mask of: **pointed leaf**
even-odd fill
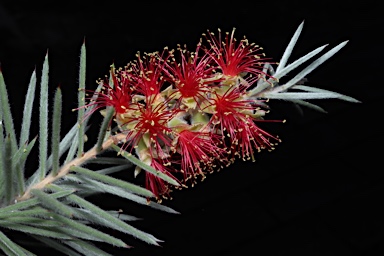
[[[115,112],[114,108],[110,107],[108,107],[103,121],[99,132],[96,149],[99,153],[102,149],[102,145],[104,141],[106,133]]]
[[[94,171],[84,168],[75,166],[71,166],[70,170],[86,176],[99,181],[115,186],[125,189],[134,193],[149,197],[153,197],[153,193],[148,190],[138,186],[119,179],[118,179],[94,172]]]
[[[295,86],[291,88],[296,89],[307,91],[310,92],[317,92],[330,93],[334,94],[336,98],[343,100],[355,103],[361,103],[361,102],[349,96],[345,95],[335,92],[327,90],[314,87],[307,86],[301,85],[295,85]]]
[[[37,137],[35,137],[32,141],[26,144],[25,144],[19,148],[13,157],[12,162],[12,168],[16,168],[16,164],[18,163],[22,166],[23,166],[37,139]]]
[[[9,134],[11,142],[12,148],[12,153],[16,152],[17,148],[17,144],[12,115],[8,98],[8,95],[3,75],[0,68],[0,112],[1,112],[0,116],[2,116],[3,123],[5,130],[6,134]]]
[[[115,165],[124,165],[128,164],[132,165],[132,163],[126,159],[122,158],[112,157],[105,157],[99,156],[101,157],[97,157],[89,159],[86,163],[89,164],[98,164]]]
[[[84,142],[85,128],[84,130],[85,125],[83,121],[85,109],[84,110],[85,100],[85,90],[86,68],[86,50],[85,43],[84,41],[81,48],[80,61],[79,79],[78,98],[78,123],[79,127],[78,138],[78,152],[76,156],[81,157],[84,151]]]
[[[65,164],[73,160],[76,153],[77,150],[78,152],[78,145],[79,141],[78,140],[74,140],[68,151],[67,156],[64,162],[64,164]],[[79,131],[76,133],[76,137],[78,137],[78,135]]]
[[[11,212],[13,212],[17,210],[20,210],[37,205],[38,203],[39,205],[39,200],[36,198],[31,198],[25,201],[18,202],[14,204],[4,207],[0,208],[0,218],[2,213]],[[74,192],[72,191],[61,191],[59,192],[58,192],[50,194],[50,197],[54,199],[58,199],[59,198],[64,197]]]
[[[112,145],[112,148],[134,164],[154,175],[173,185],[178,186],[180,185],[177,181],[167,175],[163,173],[158,171],[152,167],[144,163],[137,158],[131,154],[127,152],[122,150],[122,149],[115,145]]]
[[[248,95],[252,96],[258,94],[268,87],[273,83],[275,79],[279,79],[281,78],[302,64],[310,59],[324,49],[327,45],[326,45],[319,47],[302,57],[290,64],[286,67],[282,69],[281,69],[272,76],[274,77],[267,80],[269,81],[266,81],[260,84],[255,88],[250,91],[249,91]],[[279,88],[282,86],[277,86],[274,88]],[[297,80],[300,81],[301,79]]]
[[[151,235],[137,229],[117,218],[108,213],[97,206],[75,195],[70,195],[67,199],[73,203],[77,204],[80,208],[88,210],[88,216],[87,216],[89,220],[94,222],[114,229],[124,233],[129,234],[146,242],[150,244],[158,245],[157,241],[161,241]]]
[[[55,231],[54,228],[44,227],[46,228],[40,227],[34,227],[26,225],[15,223],[10,222],[7,224],[3,222],[1,222],[1,226],[7,228],[17,231],[25,233],[30,234],[48,237],[59,239],[74,239],[71,236],[61,232]]]
[[[72,241],[63,241],[64,244],[66,244],[84,255],[91,256],[112,256],[112,255],[105,252],[100,249],[91,243],[85,241],[79,240],[74,240]]]
[[[11,136],[7,136],[4,142],[4,148],[0,149],[3,156],[2,160],[4,165],[0,167],[4,170],[2,175],[4,180],[4,190],[5,202],[6,204],[10,204],[15,194],[15,189],[13,180],[15,175],[14,170],[16,169],[12,169],[12,143],[10,137]]]
[[[278,73],[281,69],[285,67],[286,64],[299,37],[301,33],[304,24],[304,20],[299,26],[291,39],[282,57],[276,70],[276,73]]]
[[[54,100],[54,105],[52,123],[51,151],[52,153],[52,175],[55,176],[57,175],[59,168],[59,149],[60,137],[61,123],[62,101],[62,96],[60,87],[58,87],[55,93]]]
[[[263,97],[270,99],[275,99],[290,100],[294,99],[294,100],[323,99],[338,98],[338,96],[330,92],[325,93],[319,92],[319,93],[299,92],[285,92],[279,93],[269,92],[267,93],[263,93],[262,96]]]
[[[39,125],[39,171],[40,169],[39,176],[40,180],[44,179],[47,171],[48,137],[48,75],[49,69],[48,58],[48,54],[47,52],[44,62],[43,66],[40,90],[40,94]]]
[[[308,74],[320,65],[331,57],[347,44],[348,41],[344,41],[330,50],[314,61],[308,66],[303,70],[300,72],[293,78],[288,82],[287,83],[272,90],[272,91],[277,92],[285,91],[287,90],[298,82],[302,79]]]
[[[32,189],[31,191],[32,195],[33,195],[39,199],[41,205],[48,209],[53,211],[59,214],[61,214],[65,216],[71,217],[73,216],[73,212],[72,208],[51,197],[51,195],[47,194],[42,191],[38,189]]]
[[[129,247],[123,241],[100,231],[80,223],[79,222],[65,217],[57,214],[52,213],[53,220],[54,219],[72,228],[83,232],[88,233],[88,234],[98,238],[105,242],[115,246],[122,247]]]
[[[21,129],[19,144],[20,146],[25,144],[29,139],[30,127],[31,126],[32,114],[33,104],[35,95],[36,83],[36,71],[34,70],[31,76],[26,96],[24,105],[23,118]]]
[[[53,239],[37,236],[33,236],[35,239],[47,245],[47,246],[51,247],[64,254],[70,256],[82,256],[73,250],[67,247]]]
[[[22,249],[19,245],[16,244],[11,240],[2,232],[0,230],[0,247],[4,248],[5,246],[10,251],[16,255],[19,256],[27,256],[27,255]]]
[[[307,107],[323,113],[327,113],[327,111],[320,107],[316,105],[303,100],[289,100],[292,102],[300,105],[305,106]]]

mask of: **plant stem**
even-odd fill
[[[89,150],[80,157],[76,158],[62,166],[58,171],[57,175],[49,174],[44,179],[30,187],[29,187],[21,197],[16,198],[17,202],[26,200],[32,197],[31,190],[34,189],[40,189],[40,190],[44,188],[48,185],[63,177],[69,173],[71,166],[80,166],[90,159],[95,157],[102,152],[108,149],[113,145],[117,144],[120,141],[126,138],[125,134],[120,133],[116,135],[112,136],[108,139],[102,144],[102,151],[97,150],[96,146]]]

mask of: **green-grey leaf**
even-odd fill
[[[2,151],[3,157],[3,166],[0,167],[4,169],[3,170],[4,186],[4,192],[5,200],[6,204],[10,204],[15,194],[15,189],[13,181],[15,175],[14,171],[17,170],[12,168],[12,143],[9,135],[5,139],[4,144],[4,148],[0,149]]]
[[[73,216],[73,212],[72,208],[51,197],[51,195],[47,194],[42,191],[38,189],[32,189],[31,191],[32,195],[36,196],[39,200],[41,205],[48,209],[53,211],[59,214],[61,214],[65,216],[71,217]]]
[[[105,252],[98,248],[94,245],[92,243],[80,240],[74,240],[72,241],[63,241],[64,244],[66,244],[84,255],[91,256],[112,256],[112,255]]]
[[[73,250],[67,247],[53,239],[37,236],[33,236],[35,239],[47,245],[48,246],[53,248],[60,252],[65,254],[69,256],[82,256]]]
[[[104,119],[100,128],[100,129],[97,141],[96,149],[99,153],[102,149],[102,145],[104,141],[106,133],[115,112],[115,109],[112,107],[108,107]]]
[[[34,207],[32,208],[27,210],[15,211],[6,211],[8,212],[2,211],[0,213],[0,219],[3,219],[17,217],[36,216],[44,218],[46,218],[48,213],[49,213],[47,210],[40,207]]]
[[[32,141],[27,144],[25,144],[18,149],[16,153],[13,157],[12,168],[16,168],[16,164],[18,163],[22,166],[23,166],[37,139],[37,135]]]
[[[5,129],[6,134],[9,134],[12,145],[12,153],[16,152],[17,148],[17,144],[12,115],[8,98],[8,95],[3,75],[0,68],[0,112],[1,112],[0,116],[2,116],[3,122]]]
[[[338,98],[338,96],[330,92],[321,92],[317,93],[313,92],[314,93],[304,92],[287,92],[277,93],[271,92],[267,92],[260,95],[263,97],[271,99],[292,100],[292,99],[297,100],[319,99],[323,99]]]
[[[302,79],[308,74],[320,65],[331,57],[347,44],[348,41],[344,41],[333,48],[314,61],[308,66],[289,81],[285,84],[275,88],[271,91],[278,92],[285,91],[287,90],[298,82]]]
[[[0,231],[0,244],[3,245],[2,248],[5,247],[10,251],[16,255],[19,256],[27,256],[27,254],[23,251],[21,247],[8,238],[4,233]]]
[[[117,217],[117,218],[122,220],[125,221],[136,221],[141,220],[141,219],[134,216],[129,215],[125,214],[124,215],[120,209],[120,211],[108,210],[110,211],[105,211],[107,212],[113,216]]]
[[[134,193],[149,197],[153,197],[153,193],[150,191],[146,189],[130,183],[122,180],[111,177],[101,174],[95,172],[91,170],[84,168],[75,166],[71,166],[70,170],[81,174],[90,177],[90,178],[115,186],[125,189]]]
[[[78,140],[74,140],[68,151],[67,156],[64,162],[64,164],[65,164],[71,161],[74,157],[76,153],[76,150],[78,150],[78,145],[79,141]],[[78,137],[79,130],[76,134],[76,137]]]
[[[80,223],[79,222],[54,213],[52,213],[52,217],[56,220],[59,221],[67,226],[89,234],[100,239],[105,242],[115,246],[122,247],[128,247],[123,241],[100,231]]]
[[[323,113],[327,113],[327,111],[322,108],[321,107],[316,105],[303,100],[289,100],[292,102],[296,104],[304,106],[315,110]]]
[[[0,114],[0,207],[2,206],[1,203],[4,196],[4,177],[5,173],[4,162],[3,150],[4,146],[3,128],[1,116]],[[1,115],[1,110],[0,113]]]
[[[282,57],[276,70],[276,73],[286,66],[286,64],[299,37],[301,33],[304,24],[304,20],[299,26],[291,39]]]
[[[7,222],[22,224],[25,224],[33,226],[44,227],[56,227],[61,224],[56,221],[30,216],[22,216],[18,215],[20,216],[11,216],[7,218],[3,219],[3,218],[0,219],[0,223]],[[0,225],[1,227],[1,223]]]
[[[80,61],[79,79],[78,98],[78,123],[79,127],[78,138],[78,148],[77,157],[81,157],[84,152],[84,142],[85,128],[84,130],[85,125],[83,121],[85,109],[84,110],[85,102],[85,90],[86,68],[86,50],[85,43],[84,41],[81,48]]]
[[[324,49],[327,45],[326,45],[319,47],[302,57],[290,64],[286,67],[281,69],[273,75],[273,77],[262,83],[257,85],[257,87],[251,90],[248,94],[248,95],[252,96],[258,94],[264,90],[265,88],[269,87],[271,83],[273,83],[275,79],[279,79],[287,74],[317,54]],[[279,88],[282,86],[278,86],[274,88]],[[304,77],[301,77],[298,81],[302,79]]]
[[[125,190],[118,187],[112,186],[99,182],[93,180],[89,180],[85,182],[85,186],[89,186],[89,190],[99,191],[101,192],[105,192],[121,197],[132,201],[138,203],[142,205],[146,205],[152,208],[174,214],[178,214],[180,213],[176,211],[171,208],[165,206],[152,201],[148,201],[147,199],[129,192]]]
[[[307,86],[301,85],[296,85],[291,88],[296,89],[297,89],[309,92],[327,93],[331,93],[333,94],[339,99],[355,103],[361,103],[361,102],[349,96],[345,95],[335,92],[327,90],[314,87]]]
[[[135,165],[162,179],[167,182],[173,185],[178,186],[180,185],[177,181],[165,174],[144,163],[137,158],[131,154],[127,152],[122,150],[122,149],[115,145],[112,145],[112,148],[116,151],[118,152],[124,157],[130,161]]]
[[[52,169],[52,175],[55,176],[57,175],[59,168],[59,149],[60,137],[61,123],[62,101],[62,95],[60,87],[58,87],[55,93],[54,100],[54,105],[52,123],[52,135],[51,139]]]
[[[1,224],[2,228],[3,227],[29,234],[37,235],[54,238],[59,239],[72,239],[73,237],[67,234],[60,232],[58,232],[54,230],[56,228],[42,227],[34,227],[26,225],[15,223],[10,222],[6,225],[3,221]]]
[[[67,199],[76,204],[80,207],[89,211],[83,213],[87,214],[87,219],[95,223],[103,225],[114,229],[124,233],[129,234],[146,242],[150,244],[157,245],[160,240],[157,239],[153,236],[137,229],[117,218],[93,204],[75,195],[70,195]]]
[[[25,101],[23,115],[23,119],[21,129],[19,144],[20,146],[25,144],[29,139],[30,127],[31,126],[32,114],[33,104],[35,95],[36,81],[36,71],[34,70],[31,76],[26,96]]]
[[[40,92],[39,125],[39,171],[40,169],[39,176],[40,180],[44,179],[47,171],[47,165],[48,143],[48,76],[49,70],[48,57],[48,53],[47,53],[44,60],[42,74]]]
[[[64,137],[61,141],[60,143],[59,150],[59,156],[61,157],[64,152],[68,150],[68,148],[72,145],[73,139],[75,136],[78,129],[76,123]],[[41,168],[37,169],[35,173],[29,178],[27,182],[26,181],[27,186],[30,186],[40,181],[39,180],[40,169]],[[47,168],[50,168],[52,165],[52,154],[48,159],[47,164]]]
[[[131,164],[131,162],[126,159],[114,157],[95,157],[95,158],[88,159],[86,163],[89,164],[98,164],[115,165],[120,165]]]
[[[0,240],[0,251],[4,251],[2,252],[6,253],[6,255],[2,254],[0,254],[2,256],[19,256],[17,255],[4,243]]]
[[[18,210],[20,210],[37,205],[38,203],[39,205],[39,200],[36,198],[31,198],[25,201],[18,202],[14,204],[1,208],[0,209],[0,218],[2,213],[11,212]],[[67,196],[68,195],[73,193],[73,191],[59,191],[61,192],[57,192],[50,194],[50,196],[51,198],[56,199]]]

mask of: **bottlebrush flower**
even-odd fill
[[[111,73],[113,87],[107,80],[97,100],[88,105],[96,105],[96,109],[108,106],[115,107],[118,126],[121,132],[126,135],[126,142],[122,148],[133,150],[142,162],[173,178],[178,177],[186,184],[190,179],[194,185],[197,176],[205,177],[206,173],[221,168],[235,161],[236,157],[246,160],[255,160],[255,153],[263,149],[272,150],[279,141],[278,137],[271,134],[259,127],[259,122],[284,122],[265,120],[267,98],[291,100],[296,103],[317,109],[322,109],[306,101],[307,99],[326,98],[337,98],[357,102],[354,98],[332,92],[295,84],[313,69],[340,49],[345,43],[340,44],[323,56],[309,68],[281,87],[277,80],[318,53],[324,46],[317,49],[296,61],[286,67],[287,60],[302,28],[300,26],[283,57],[280,65],[275,72],[271,62],[261,52],[262,48],[248,41],[245,37],[238,42],[234,37],[234,31],[225,35],[224,42],[221,37],[221,31],[216,35],[208,31],[205,41],[200,40],[193,52],[179,46],[176,51],[165,48],[162,53],[157,52],[143,55],[137,54],[137,60],[128,64],[125,69]],[[146,172],[146,187],[159,197],[169,194],[170,189],[162,179]],[[290,88],[306,91],[291,93],[286,91]]]
[[[128,64],[125,73],[128,78],[132,80],[135,85],[135,92],[144,96],[158,95],[163,86],[165,82],[163,75],[164,68],[165,64],[169,57],[166,47],[161,54],[156,53],[144,53],[144,56],[141,57],[140,53],[136,53],[137,60]]]
[[[92,111],[88,115],[88,116],[99,109],[107,107],[113,107],[115,110],[115,115],[118,116],[125,113],[131,102],[133,93],[132,87],[133,85],[130,79],[122,74],[121,70],[116,70],[112,67],[110,71],[110,75],[111,81],[107,78],[106,78],[97,82],[102,85],[100,92],[94,92],[97,97],[96,99],[87,99],[91,101],[84,107],[94,107]]]
[[[205,48],[207,53],[209,53],[216,64],[220,72],[227,78],[227,82],[231,83],[247,74],[253,75],[254,78],[250,80],[250,83],[256,82],[260,74],[265,74],[262,70],[265,63],[267,63],[264,53],[259,52],[264,49],[253,43],[249,43],[245,37],[238,42],[234,37],[235,28],[230,34],[227,32],[225,36],[225,41],[222,41],[221,31],[219,28],[217,38],[214,33],[208,30],[208,34],[203,34],[210,46]]]
[[[179,94],[176,96],[179,100],[179,104],[183,103],[187,108],[196,108],[202,101],[207,100],[207,94],[209,91],[210,84],[220,81],[220,78],[215,78],[214,75],[215,67],[210,67],[212,60],[210,54],[204,54],[200,57],[201,49],[200,51],[201,43],[199,43],[196,48],[195,52],[189,52],[185,47],[184,49],[179,46],[177,50],[178,56],[172,55],[172,62],[166,65],[164,72],[167,74],[168,78],[175,88],[175,93]],[[174,59],[178,57],[178,60]]]
[[[210,172],[217,168],[218,163],[222,165],[220,162],[226,161],[226,153],[224,148],[219,147],[219,138],[217,134],[213,134],[209,132],[199,131],[194,131],[187,128],[178,133],[173,143],[176,148],[176,150],[181,156],[181,172],[183,173],[185,182],[190,179],[194,181],[199,174],[204,180],[206,172]]]
[[[212,113],[211,123],[216,133],[222,134],[222,139],[229,141],[229,146],[233,155],[237,155],[244,160],[254,159],[254,149],[272,149],[274,144],[269,141],[269,139],[279,140],[277,138],[264,131],[255,124],[266,113],[254,101],[247,98],[246,90],[248,86],[241,83],[237,85],[227,86],[220,88],[222,90],[216,90],[211,99],[211,105],[207,106],[206,110]]]
[[[167,198],[169,197],[172,190],[171,189],[168,183],[166,182],[162,179],[150,173],[146,173],[145,182],[146,188],[153,192],[153,193],[156,197],[158,201],[161,201],[161,198]],[[151,166],[160,172],[161,172],[178,181],[178,179],[171,173],[175,171],[170,166],[165,163],[163,159],[151,159],[151,163],[149,165]]]

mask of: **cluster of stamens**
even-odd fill
[[[166,47],[162,52],[136,54],[137,59],[123,68],[116,69],[112,67],[109,76],[97,82],[103,85],[103,90],[99,92],[97,100],[89,102],[88,106],[94,105],[96,110],[111,106],[115,109],[115,120],[120,133],[126,134],[126,141],[121,148],[135,154],[143,162],[179,181],[184,187],[190,184],[193,186],[199,176],[204,179],[206,174],[225,167],[234,162],[236,158],[255,161],[254,153],[264,149],[272,150],[279,139],[259,127],[258,123],[265,114],[265,99],[250,98],[247,93],[259,79],[271,78],[263,72],[263,66],[268,62],[258,45],[248,43],[246,38],[236,42],[233,29],[231,34],[227,32],[222,42],[220,30],[217,37],[211,32],[205,33],[193,51],[179,45],[176,50],[170,50]],[[158,198],[169,196],[170,186],[161,179],[146,172],[146,185]],[[141,170],[136,169],[136,175]]]

